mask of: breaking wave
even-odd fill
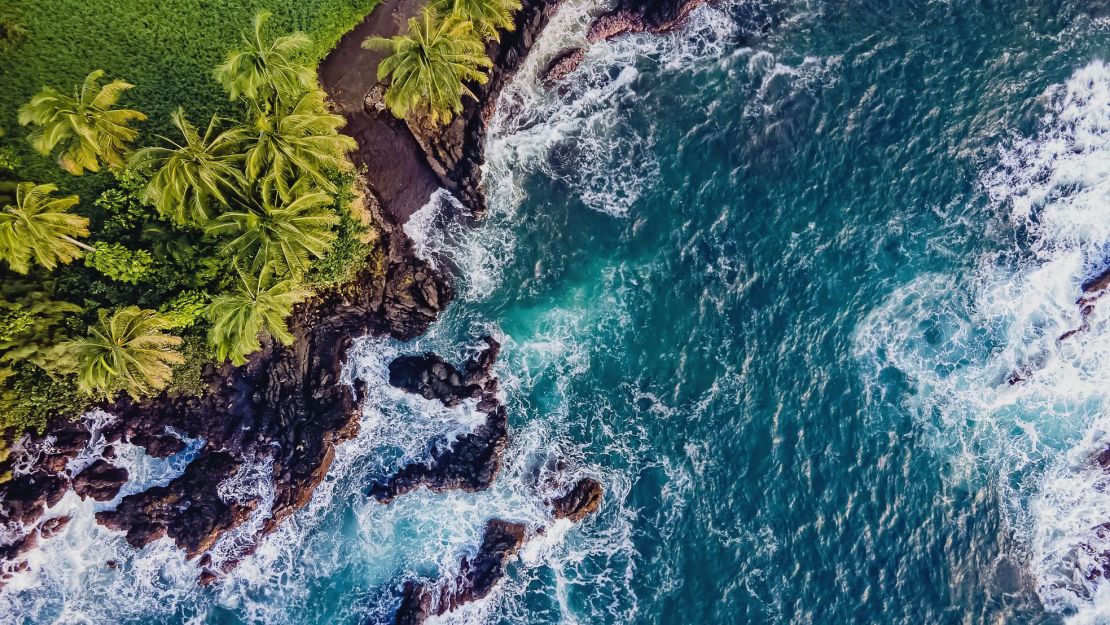
[[[933,446],[948,461],[949,480],[996,486],[1007,509],[1004,517],[1024,548],[1037,591],[1046,607],[1079,622],[1097,622],[1110,613],[1110,595],[1105,583],[1110,562],[1110,475],[1094,458],[1110,446],[1110,313],[1110,300],[1096,303],[1087,321],[1089,329],[1061,339],[1069,331],[1084,326],[1080,308],[1081,284],[1104,268],[1110,255],[1110,66],[1096,61],[1075,72],[1065,83],[1050,88],[1039,101],[1045,110],[1034,136],[1011,138],[981,182],[991,206],[1016,234],[1017,247],[983,257],[969,276],[923,275],[893,293],[859,325],[855,340],[856,356],[869,377],[895,370],[908,377],[912,391],[903,403]]]

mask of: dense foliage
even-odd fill
[[[229,50],[243,50],[243,39],[251,34],[255,13],[264,7],[274,15],[265,25],[272,33],[304,32],[312,41],[303,56],[307,66],[314,67],[338,41],[370,12],[378,0],[221,0],[216,3],[180,0],[2,0],[0,12],[0,72],[5,86],[0,92],[0,127],[9,131],[1,142],[25,158],[33,153],[23,134],[15,132],[17,111],[47,84],[65,88],[67,93],[94,69],[103,69],[109,76],[123,78],[137,86],[126,95],[129,106],[151,117],[142,127],[143,136],[172,133],[170,113],[183,107],[194,120],[208,120],[213,114],[230,115],[239,109],[213,77],[214,68],[227,61]],[[64,173],[46,159],[24,158],[23,169],[27,178],[42,182],[67,182],[67,189],[90,199],[105,186],[101,180],[66,181]],[[3,33],[10,32],[17,45],[6,46]]]
[[[38,427],[49,414],[76,414],[92,401],[125,393],[137,398],[168,388],[197,391],[201,364],[228,359],[239,365],[268,339],[287,344],[293,338],[285,322],[295,305],[310,296],[312,286],[350,278],[370,257],[369,232],[354,213],[353,170],[346,155],[356,144],[338,131],[345,121],[328,111],[313,69],[320,48],[304,33],[274,35],[266,26],[268,13],[259,13],[246,33],[203,73],[209,81],[222,85],[233,106],[198,106],[207,124],[194,126],[184,105],[168,110],[163,121],[132,108],[143,88],[95,69],[73,88],[43,87],[22,106],[18,120],[29,132],[8,132],[5,141],[18,137],[71,174],[109,170],[92,202],[62,190],[91,188],[64,176],[56,183],[29,182],[37,170],[22,163],[43,157],[0,151],[0,329],[0,429]],[[25,47],[34,47],[38,31],[31,27]],[[149,132],[150,125],[168,132]]]

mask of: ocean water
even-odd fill
[[[195,569],[164,539],[137,553],[90,519],[102,506],[67,497],[50,514],[73,514],[74,523],[34,552],[30,569],[0,594],[0,620],[6,623],[341,624],[389,621],[403,579],[451,575],[493,515],[547,529],[522,552],[493,596],[436,622],[505,624],[744,623],[1110,623],[1110,582],[1093,573],[1110,542],[1110,477],[1090,460],[1110,443],[1110,298],[1095,304],[1086,331],[1059,342],[1062,333],[1080,326],[1079,285],[1110,262],[1110,9],[1093,0],[739,0],[697,10],[683,29],[663,36],[637,35],[591,47],[582,66],[561,86],[545,89],[535,74],[558,49],[583,42],[590,0],[568,0],[517,79],[504,94],[487,151],[491,216],[475,230],[450,221],[450,197],[441,192],[406,226],[423,256],[460,271],[459,298],[428,335],[408,344],[365,338],[353,350],[349,375],[366,381],[370,390],[359,436],[341,447],[332,471],[311,502],[217,586],[198,590]],[[414,492],[383,506],[362,495],[368,480],[427,455],[427,444],[470,429],[481,419],[471,404],[448,409],[385,385],[385,365],[398,354],[432,349],[461,361],[488,332],[506,345],[498,370],[511,416],[506,466],[489,491],[475,494]],[[606,486],[603,508],[578,526],[552,522],[543,506],[545,477],[557,457]],[[145,485],[173,479],[196,450],[192,445],[178,457],[156,462],[129,448],[123,455]],[[262,464],[226,487],[228,497],[268,492]],[[235,554],[240,537],[228,536],[217,546],[217,559]]]

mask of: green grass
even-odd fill
[[[13,51],[0,51],[0,127],[8,131],[2,142],[14,146],[23,158],[26,175],[65,182],[52,160],[33,156],[24,142],[25,131],[16,123],[16,110],[42,87],[48,85],[69,90],[93,69],[104,69],[110,77],[120,77],[137,86],[125,96],[121,105],[144,112],[152,119],[140,125],[140,143],[151,143],[155,132],[163,132],[168,125],[168,113],[182,105],[194,121],[213,113],[234,110],[211,74],[230,49],[237,47],[256,10],[267,9],[274,14],[268,26],[274,34],[300,29],[314,40],[313,62],[321,60],[344,33],[357,25],[379,0],[0,0],[0,12],[14,13],[28,29],[27,40]]]

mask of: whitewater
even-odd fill
[[[961,0],[902,3],[742,0],[698,8],[680,30],[662,35],[639,34],[589,46],[582,65],[558,86],[546,85],[539,74],[561,49],[585,45],[591,0],[567,0],[503,94],[490,128],[484,174],[490,213],[478,226],[458,220],[459,206],[442,190],[404,226],[421,257],[457,275],[459,298],[425,336],[408,343],[363,337],[353,346],[346,375],[368,389],[358,436],[339,446],[334,464],[311,500],[214,587],[196,586],[197,568],[165,537],[138,551],[92,518],[124,496],[179,476],[202,442],[160,461],[131,446],[117,446],[119,461],[135,479],[111,502],[82,501],[70,492],[46,516],[73,518],[59,535],[40,541],[24,571],[0,592],[0,621],[18,623],[390,623],[404,580],[453,577],[493,516],[546,530],[527,545],[492,595],[436,623],[1110,623],[1110,473],[1094,460],[1110,446],[1110,299],[1098,299],[1084,318],[1081,285],[1110,264],[1110,23],[1094,2],[1037,0],[990,5]],[[384,506],[366,495],[366,485],[478,426],[484,417],[470,401],[451,408],[389,386],[387,364],[398,355],[433,351],[458,364],[476,352],[485,334],[504,344],[496,369],[511,422],[505,464],[490,489],[480,493],[414,491]],[[543,503],[560,459],[574,477],[593,477],[606,488],[600,512],[578,525],[554,521]],[[226,498],[269,493],[269,466],[256,461],[224,489]],[[214,548],[216,560],[238,557],[260,513]],[[113,417],[97,413],[90,448],[70,465],[76,472],[100,453],[96,430]]]

